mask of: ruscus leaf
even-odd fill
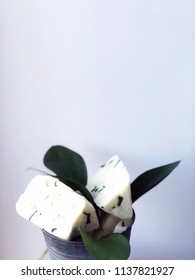
[[[54,146],[52,146],[46,153],[43,160],[46,167],[54,172],[57,176],[60,179],[65,183],[70,186],[74,187],[78,185],[81,186],[86,186],[87,182],[87,172],[86,165],[82,157],[77,153],[65,147],[58,145]]]
[[[180,162],[181,161],[177,161],[166,165],[155,168],[145,172],[136,178],[135,181],[133,181],[131,185],[132,203],[133,203],[144,194],[150,190],[158,184],[163,180],[177,167]]]
[[[80,232],[84,243],[89,253],[97,260],[127,260],[130,254],[130,247],[128,239],[121,234],[117,233],[113,233],[105,237],[100,240],[96,240],[87,233],[84,229],[80,228]]]

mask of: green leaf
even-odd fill
[[[147,171],[136,178],[135,180],[131,185],[132,203],[134,202],[144,194],[161,182],[164,179],[177,167],[180,162],[181,161],[177,161],[163,166],[152,169],[148,171]]]
[[[43,160],[46,167],[53,171],[61,181],[74,188],[75,187],[79,186],[79,188],[82,186],[86,186],[87,182],[87,171],[85,163],[83,159],[80,155],[73,151],[65,147],[58,145],[56,146],[52,146],[46,153]]]
[[[53,171],[58,179],[76,191],[76,190],[80,191],[85,198],[90,202],[91,202],[95,209],[99,220],[98,208],[94,202],[93,198],[90,192],[86,189],[87,179],[87,170],[86,165],[82,157],[77,153],[63,146],[58,145],[56,146],[52,146],[46,153],[43,160],[46,167]]]
[[[100,240],[96,240],[91,237],[84,229],[80,228],[80,232],[84,243],[86,247],[89,252],[94,258],[94,259],[101,260],[127,260],[130,254],[130,247],[128,239],[121,234],[117,233],[113,233],[104,238]]]

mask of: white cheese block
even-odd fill
[[[129,219],[133,216],[131,195],[130,182],[130,177],[123,163],[116,154],[108,161],[105,165],[101,166],[90,182],[88,183],[86,187],[90,192],[94,199],[94,202],[104,211],[121,219]]]
[[[99,227],[99,224],[95,210],[93,206],[86,198],[72,190],[72,189],[61,182],[57,179],[51,176],[39,175],[32,179],[24,192],[19,198],[16,204],[16,209],[19,215],[20,215],[34,224],[56,236],[64,239],[69,240],[79,234],[78,228],[81,226],[88,232],[93,230]]]

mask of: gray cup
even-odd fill
[[[70,241],[64,240],[53,235],[44,230],[42,230],[48,249],[49,254],[51,259],[54,260],[90,260],[94,259],[88,251],[82,241],[76,241],[72,240]],[[135,220],[135,211],[134,214],[132,218],[132,222],[128,229],[124,232],[122,234],[129,240],[130,240],[131,230],[133,224]]]

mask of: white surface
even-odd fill
[[[182,163],[160,186],[135,203],[134,207],[137,217],[132,234],[132,259],[195,259],[195,227],[194,223],[195,205],[194,171],[195,159],[194,122],[195,118],[194,109],[195,40],[194,35],[194,0],[166,0],[96,1],[36,0],[30,1],[0,0],[0,125],[1,129],[0,146],[1,163],[0,176],[1,181],[0,214],[1,227],[0,242],[0,259],[38,259],[46,247],[41,231],[17,215],[15,209],[15,203],[27,184],[37,172],[25,170],[29,167],[44,169],[42,162],[43,155],[51,145],[62,144],[80,153],[86,161],[90,177],[94,174],[98,166],[114,154],[118,154],[127,166],[133,180],[142,172],[154,167],[180,159]]]

